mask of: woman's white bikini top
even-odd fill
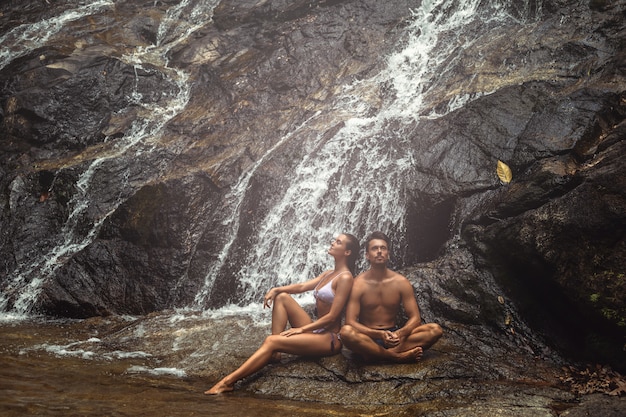
[[[319,283],[314,290],[313,294],[315,299],[322,301],[331,305],[334,299],[335,294],[332,288],[332,284],[335,278],[344,272],[344,270],[335,275],[329,282],[325,284],[322,288],[318,289]],[[321,282],[324,280],[320,280],[320,284]]]

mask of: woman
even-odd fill
[[[359,250],[358,239],[351,234],[341,234],[331,242],[331,246],[328,252],[334,259],[334,269],[326,271],[308,282],[273,288],[264,296],[264,308],[273,305],[272,316],[272,333],[255,353],[235,371],[225,377],[204,394],[217,394],[233,390],[236,382],[258,371],[272,360],[279,358],[280,352],[305,356],[329,356],[341,352],[342,344],[338,337],[342,319],[342,314],[352,288],[354,269]],[[305,311],[290,295],[304,292],[314,290],[318,320],[313,321]],[[287,322],[292,326],[286,331]]]

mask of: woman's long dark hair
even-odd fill
[[[354,235],[346,233],[341,233],[347,237],[346,249],[351,251],[351,252],[347,259],[347,264],[350,271],[354,276],[356,272],[356,262],[359,257],[360,245],[359,241]]]

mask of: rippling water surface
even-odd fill
[[[353,416],[353,412],[311,403],[293,402],[253,397],[240,391],[219,396],[204,396],[203,392],[208,386],[206,381],[167,375],[157,375],[128,371],[133,369],[150,368],[154,367],[153,359],[143,357],[109,360],[80,358],[47,351],[44,346],[65,346],[70,341],[85,337],[76,331],[76,325],[65,322],[32,322],[2,323],[0,327],[0,415],[5,416],[195,416],[203,415],[218,416]]]

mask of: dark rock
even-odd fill
[[[618,417],[624,414],[625,408],[625,402],[623,398],[610,398],[604,395],[596,394],[586,396],[581,399],[580,404],[576,407],[565,411],[560,415],[567,417],[574,417],[596,415],[600,415],[608,417]]]
[[[26,47],[0,69],[0,282],[6,309],[13,309],[29,284],[43,280],[30,310],[67,317],[150,312],[172,307],[218,308],[233,302],[247,302],[254,290],[236,275],[253,247],[265,244],[256,237],[262,221],[287,188],[296,165],[343,130],[350,116],[335,110],[345,86],[370,80],[385,64],[385,57],[406,40],[405,30],[418,3],[406,1],[223,1],[213,10],[192,13],[193,4],[170,1],[117,2],[84,19],[68,21],[45,46]],[[480,348],[489,353],[497,338],[529,355],[557,359],[544,340],[576,359],[606,362],[622,370],[625,335],[624,284],[624,114],[624,5],[618,2],[561,0],[538,3],[509,2],[511,23],[472,34],[472,43],[442,35],[439,48],[458,41],[458,52],[451,56],[445,72],[423,87],[425,108],[418,121],[384,120],[384,142],[392,154],[406,155],[412,166],[398,192],[408,195],[406,229],[397,230],[395,267],[404,269],[416,287],[426,320],[441,322],[471,346],[477,333],[483,337]],[[18,23],[49,19],[85,2],[26,2],[4,4],[0,24],[3,34],[20,27]],[[358,92],[372,117],[399,93],[389,82],[373,82]],[[327,359],[309,373],[326,378],[376,379],[371,374],[355,376],[340,363]],[[494,172],[498,159],[512,168],[513,182],[502,186]],[[488,369],[500,378],[526,368],[506,369],[507,355],[498,356],[498,367]],[[239,205],[231,205],[229,190],[244,185],[247,192]],[[412,384],[418,398],[434,398],[435,392]],[[453,364],[442,374],[453,379],[466,362]],[[132,60],[138,50],[153,52],[140,65]],[[274,381],[273,393],[298,381],[291,375],[288,383]],[[474,363],[468,379],[488,377]],[[190,30],[192,35],[178,43],[178,30]],[[451,112],[451,99],[469,100]],[[514,403],[515,411],[537,397]],[[356,161],[340,161],[348,172]],[[474,413],[489,412],[474,403]],[[467,382],[459,391],[474,392]],[[172,31],[158,32],[164,22]],[[379,225],[366,224],[357,233]],[[384,378],[385,388],[397,383]]]

